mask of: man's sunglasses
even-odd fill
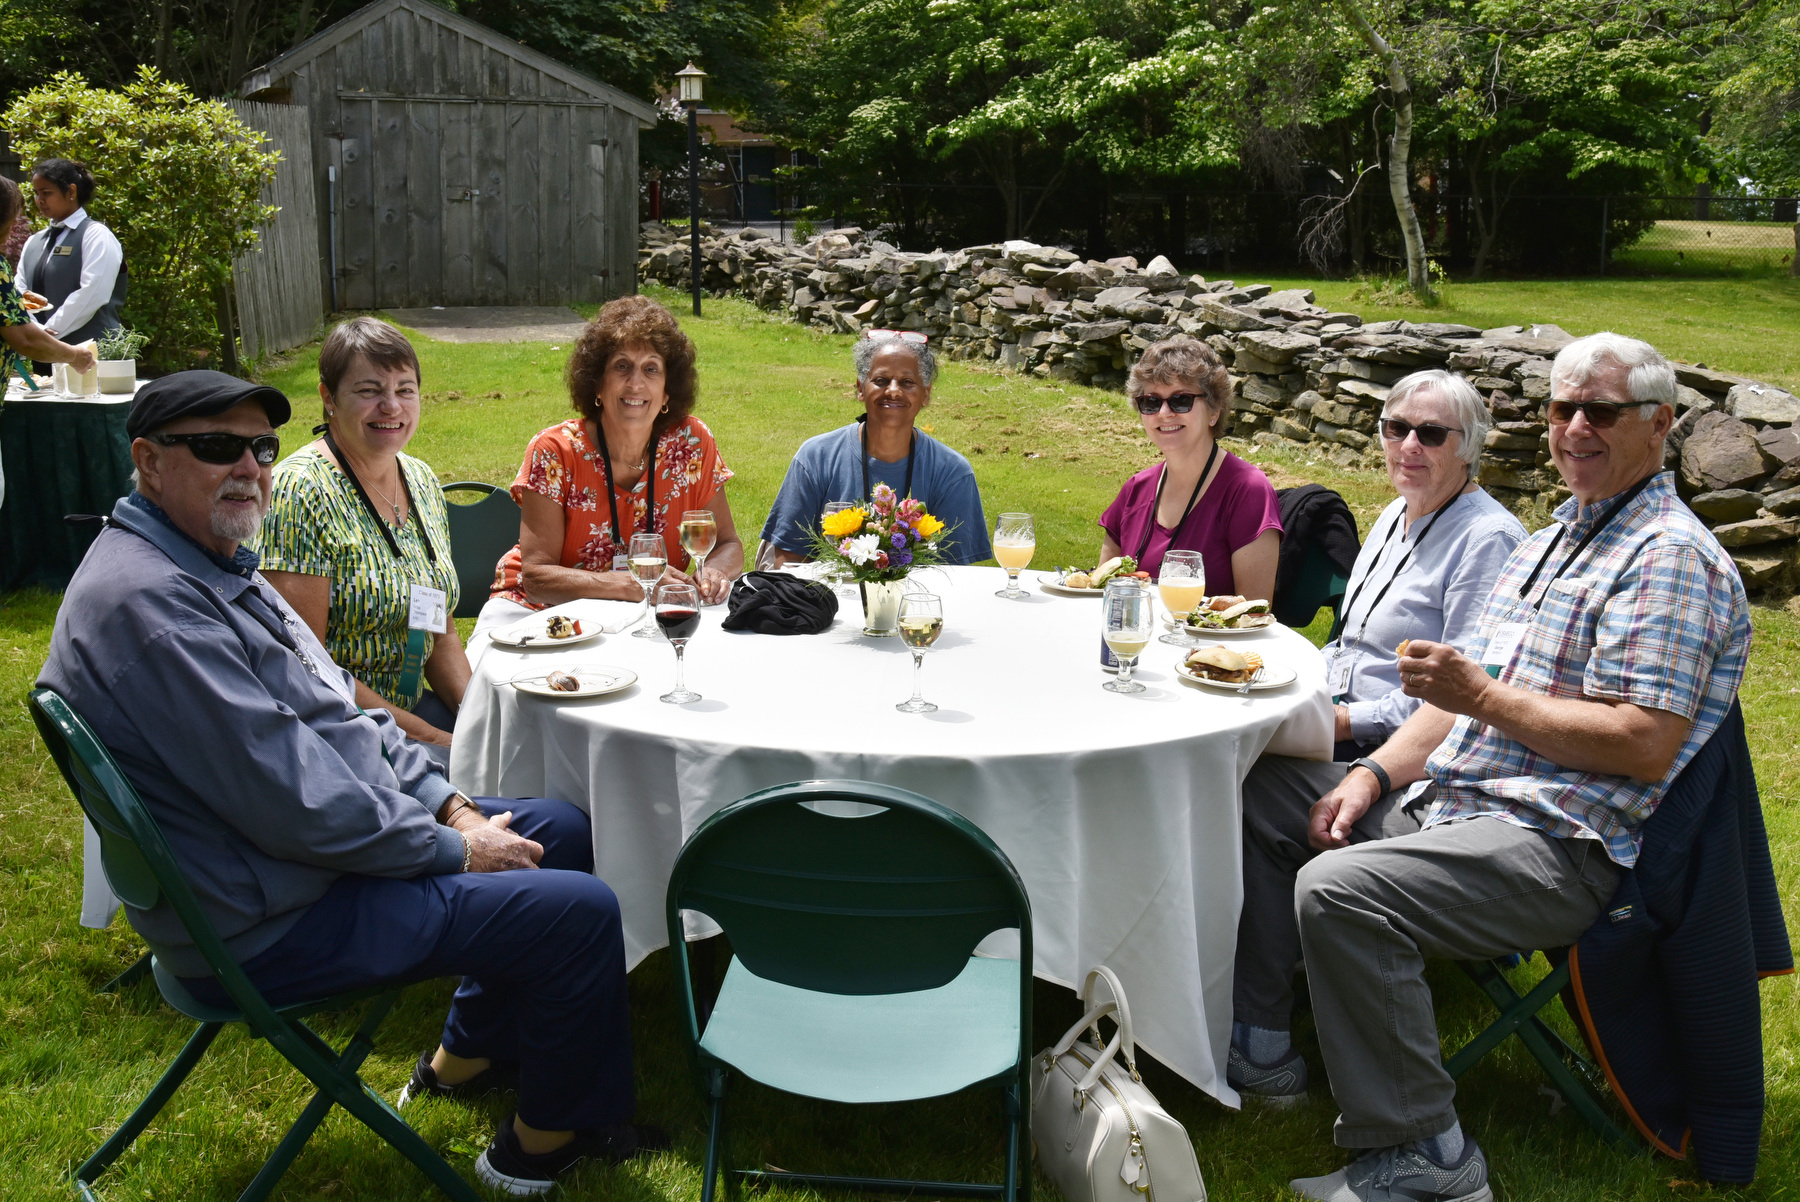
[[[1566,425],[1572,421],[1578,411],[1584,414],[1589,425],[1597,429],[1611,428],[1617,423],[1623,410],[1648,407],[1640,402],[1624,405],[1603,401],[1589,401],[1581,402],[1553,399],[1548,402],[1546,409],[1549,422],[1555,425]]]
[[[1461,433],[1460,430],[1435,423],[1414,425],[1399,419],[1382,418],[1380,422],[1380,430],[1384,439],[1391,442],[1403,442],[1409,433],[1416,434],[1421,445],[1433,448],[1443,446],[1451,433]]]
[[[157,434],[148,436],[150,440],[164,446],[185,444],[196,459],[209,463],[223,465],[237,463],[247,447],[259,465],[268,466],[276,462],[280,452],[279,435],[271,434],[249,437],[223,432],[203,432],[183,434]]]
[[[1136,408],[1141,415],[1148,416],[1157,414],[1166,403],[1173,414],[1188,414],[1192,409],[1196,402],[1204,401],[1204,397],[1198,394],[1188,393],[1178,393],[1165,398],[1147,394],[1138,396],[1135,400]]]
[[[910,330],[874,329],[864,330],[864,337],[873,340],[884,337],[895,338],[910,344],[923,346],[928,344],[928,338],[925,334]]]

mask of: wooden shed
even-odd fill
[[[658,117],[653,106],[427,0],[376,0],[246,77],[239,92],[247,99],[303,106],[309,110],[320,235],[322,295],[333,307],[355,309],[441,305],[532,305],[603,301],[635,290],[638,201],[638,134]]]

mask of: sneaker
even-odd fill
[[[1272,1065],[1258,1064],[1241,1051],[1236,1044],[1232,1044],[1228,1053],[1227,1083],[1245,1096],[1279,1109],[1288,1109],[1304,1100],[1308,1085],[1308,1074],[1305,1060],[1298,1050],[1290,1047],[1287,1055]]]
[[[404,1108],[411,1100],[425,1096],[449,1098],[472,1099],[503,1090],[518,1088],[518,1062],[497,1062],[468,1080],[454,1085],[440,1084],[431,1065],[433,1052],[426,1052],[419,1057],[408,1085],[402,1091],[396,1104],[396,1109]]]
[[[1321,1202],[1493,1202],[1485,1159],[1475,1141],[1466,1136],[1462,1158],[1454,1166],[1440,1166],[1411,1144],[1376,1149],[1334,1173],[1320,1177],[1291,1180],[1290,1188],[1305,1198]]]
[[[659,1127],[640,1124],[623,1124],[577,1132],[572,1141],[549,1153],[534,1155],[522,1151],[510,1115],[498,1128],[492,1142],[476,1163],[477,1176],[487,1186],[520,1197],[541,1195],[553,1188],[559,1178],[583,1161],[592,1160],[616,1165],[639,1155],[670,1148],[669,1136]]]

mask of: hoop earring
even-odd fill
[[[660,413],[664,414],[668,413],[669,409],[668,403],[666,401],[661,408]]]

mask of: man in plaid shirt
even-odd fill
[[[1641,828],[1680,770],[1715,731],[1736,696],[1751,642],[1747,601],[1732,560],[1676,494],[1673,475],[1662,470],[1665,439],[1673,423],[1674,373],[1648,344],[1608,333],[1570,342],[1555,359],[1548,412],[1551,457],[1574,496],[1556,511],[1556,523],[1520,544],[1501,573],[1469,658],[1450,646],[1414,640],[1400,654],[1402,688],[1426,702],[1394,736],[1311,808],[1310,841],[1322,853],[1299,870],[1296,909],[1320,1042],[1339,1109],[1336,1143],[1369,1151],[1336,1173],[1291,1183],[1305,1197],[1342,1202],[1396,1199],[1490,1201],[1485,1157],[1459,1127],[1423,968],[1426,957],[1477,959],[1574,943],[1592,923],[1637,855]],[[1374,835],[1356,825],[1376,807],[1391,815]],[[1421,829],[1396,835],[1393,816],[1403,811]]]

